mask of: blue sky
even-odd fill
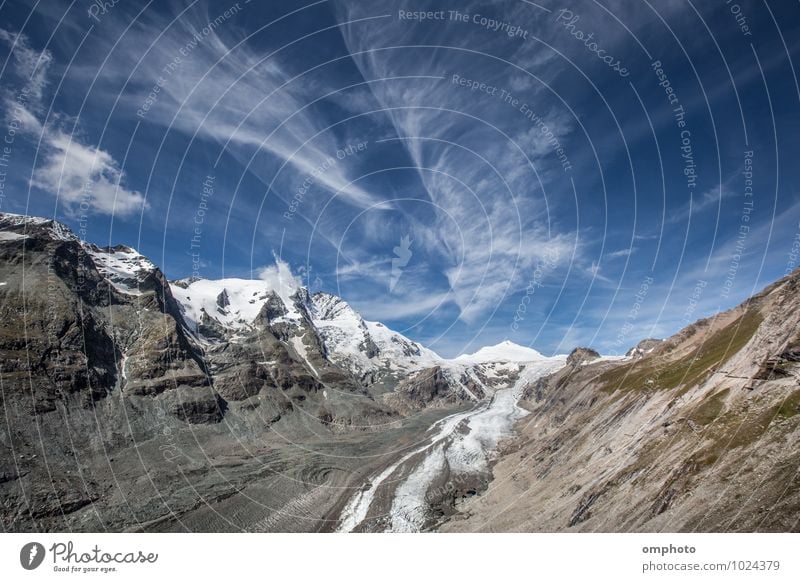
[[[135,2],[4,2],[0,8],[0,71],[6,152],[0,210],[58,217],[93,243],[130,243],[161,265],[169,277],[255,277],[278,256],[313,289],[339,293],[370,319],[382,321],[448,356],[507,339],[549,354],[588,344],[606,353],[622,353],[643,337],[664,337],[696,319],[737,304],[789,269],[800,220],[797,165],[800,101],[797,73],[800,9],[796,3],[655,2],[382,2]]]

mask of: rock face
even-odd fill
[[[494,469],[495,480],[486,494],[463,504],[462,513],[443,527],[445,531],[800,531],[800,395],[797,354],[800,324],[800,270],[734,309],[691,325],[667,340],[640,343],[638,352],[620,360],[602,359],[583,365],[574,351],[567,366],[527,388],[524,404],[532,414],[518,423],[518,438],[509,443]]]
[[[649,338],[640,341],[637,345],[629,350],[626,354],[627,357],[641,357],[651,352],[658,347],[662,340]]]
[[[192,385],[208,385],[208,379],[198,354],[191,346],[175,317],[177,306],[160,271],[148,261],[127,247],[102,248],[82,243],[62,226],[51,221],[5,216],[0,223],[3,233],[17,236],[0,244],[2,316],[2,371],[8,383],[6,397],[33,411],[52,412],[57,406],[78,404],[84,407],[106,397],[116,386],[137,394],[158,394],[181,383]],[[30,389],[17,393],[22,384],[11,381],[16,378],[31,379]]]
[[[387,396],[387,400],[395,405],[398,410],[407,413],[433,405],[442,406],[456,404],[464,401],[463,392],[459,390],[454,390],[450,379],[440,365],[416,373],[401,382],[393,393]]]
[[[600,358],[600,354],[596,351],[590,348],[577,347],[569,355],[567,359],[567,365],[572,366],[577,366]]]

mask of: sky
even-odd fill
[[[508,339],[551,355],[587,345],[607,354],[622,354],[644,337],[666,337],[689,323],[734,306],[794,268],[800,242],[799,85],[800,4],[787,2],[666,1],[490,2],[319,1],[315,2],[107,2],[79,1],[0,3],[0,105],[4,121],[0,161],[0,211],[54,217],[97,245],[127,243],[153,259],[172,280],[191,276],[256,278],[277,261],[287,264],[311,290],[338,293],[370,320],[378,320],[448,357]]]

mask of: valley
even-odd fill
[[[99,247],[80,240],[62,224],[42,218],[3,214],[0,218],[0,384],[5,414],[0,439],[0,504],[5,531],[176,531],[331,532],[510,531],[797,531],[800,517],[800,402],[797,385],[800,273],[773,284],[737,308],[697,322],[665,340],[644,340],[622,357],[603,357],[586,347],[552,358],[508,341],[448,360],[379,322],[367,321],[340,296],[309,292],[281,261],[263,271],[259,279],[168,280],[155,264],[128,246]]]

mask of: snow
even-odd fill
[[[75,241],[79,240],[72,232],[68,227],[57,221],[52,221],[51,230],[50,228],[51,235],[55,240],[70,241]]]
[[[41,225],[45,224],[51,221],[51,219],[40,217],[16,214],[14,213],[1,213],[0,218],[2,220],[16,226],[24,224]]]
[[[295,295],[300,288],[299,282],[294,276],[286,263],[279,261],[275,265],[262,270],[259,279],[227,278],[215,280],[200,279],[188,280],[171,284],[171,291],[181,308],[182,314],[189,325],[195,329],[202,320],[203,312],[227,329],[242,331],[250,329],[267,301],[277,295],[287,312],[285,316],[275,321],[299,322],[303,317],[295,304]],[[218,304],[218,298],[224,291],[227,296],[229,304],[223,307]]]
[[[537,361],[545,359],[543,355],[534,349],[522,346],[507,340],[496,345],[483,347],[473,354],[461,355],[456,358],[452,361],[464,363],[473,363],[494,362],[498,361],[507,362],[528,362]]]
[[[288,312],[286,317],[289,319],[300,319],[300,314],[297,310],[294,304],[294,296],[301,287],[301,282],[291,271],[290,266],[285,262],[277,258],[275,264],[265,268],[259,273],[260,280],[267,284],[268,288],[276,293],[283,303]]]
[[[496,391],[488,407],[469,419],[469,431],[465,434],[458,434],[448,449],[448,462],[452,471],[459,472],[473,472],[477,470],[488,470],[488,463],[499,442],[511,435],[512,424],[528,413],[516,404],[526,387],[539,378],[552,373],[564,366],[566,362],[566,356],[557,356],[526,365],[513,386]]]
[[[369,488],[358,491],[345,507],[338,531],[352,531],[365,519],[379,486],[403,465],[417,455],[424,454],[422,461],[402,481],[396,489],[390,512],[390,531],[418,531],[425,525],[427,506],[425,495],[437,478],[449,468],[450,476],[460,473],[476,473],[488,470],[488,464],[501,440],[511,435],[514,422],[528,413],[516,404],[526,386],[538,378],[556,371],[565,365],[567,356],[555,356],[526,364],[513,385],[498,389],[490,400],[485,400],[472,410],[451,415],[435,423],[430,430],[435,432],[426,444],[410,452],[369,481]]]
[[[320,331],[326,346],[330,352],[341,355],[356,356],[364,356],[364,359],[368,359],[361,348],[369,338],[368,331],[364,321],[358,313],[346,302],[335,296],[324,293],[317,293],[312,298],[312,320],[316,328]],[[361,362],[366,368],[367,362]]]
[[[444,418],[433,425],[432,430],[441,424],[442,428],[437,435],[433,436],[431,442],[413,450],[402,457],[368,482],[369,487],[360,489],[348,503],[343,511],[341,521],[337,532],[351,532],[365,519],[372,502],[379,486],[388,478],[403,464],[419,453],[426,451],[447,437],[455,428],[459,422],[470,413],[457,413]]]
[[[308,357],[307,347],[303,342],[304,335],[300,336],[294,336],[290,338],[290,344],[299,357],[304,361],[307,366],[318,379],[320,374],[310,361]]]
[[[19,234],[14,232],[6,231],[0,231],[0,242],[6,242],[29,238],[27,235]]]
[[[417,369],[439,364],[444,360],[433,351],[399,333],[392,330],[378,322],[365,321],[365,323],[373,340],[379,348],[384,358],[388,359],[407,369]]]
[[[91,244],[83,244],[84,249],[92,259],[98,271],[117,290],[128,295],[139,296],[142,292],[139,285],[158,268],[153,263],[134,249],[127,247],[115,247],[101,248]]]
[[[427,507],[425,495],[430,485],[437,477],[445,462],[444,444],[438,444],[425,458],[396,490],[390,513],[391,519],[390,532],[418,532],[423,528],[427,519]]]
[[[191,327],[196,328],[201,321],[204,312],[225,327],[234,330],[246,329],[250,327],[273,292],[268,284],[261,280],[227,278],[216,280],[197,279],[185,287],[171,283],[171,291],[181,308],[183,317]],[[218,305],[217,299],[223,291],[227,293],[229,304],[223,308]]]
[[[443,360],[434,352],[377,322],[366,321],[347,302],[336,296],[325,293],[316,293],[311,299],[311,311],[313,324],[318,330],[328,352],[334,361],[346,367],[358,375],[382,369],[394,371],[409,372],[440,364]],[[370,357],[365,350],[371,343],[377,353]]]
[[[47,218],[9,213],[0,213],[0,221],[4,224],[12,226],[41,226],[50,225],[49,235],[56,240],[62,240],[77,241],[78,239],[66,226],[52,219]]]

